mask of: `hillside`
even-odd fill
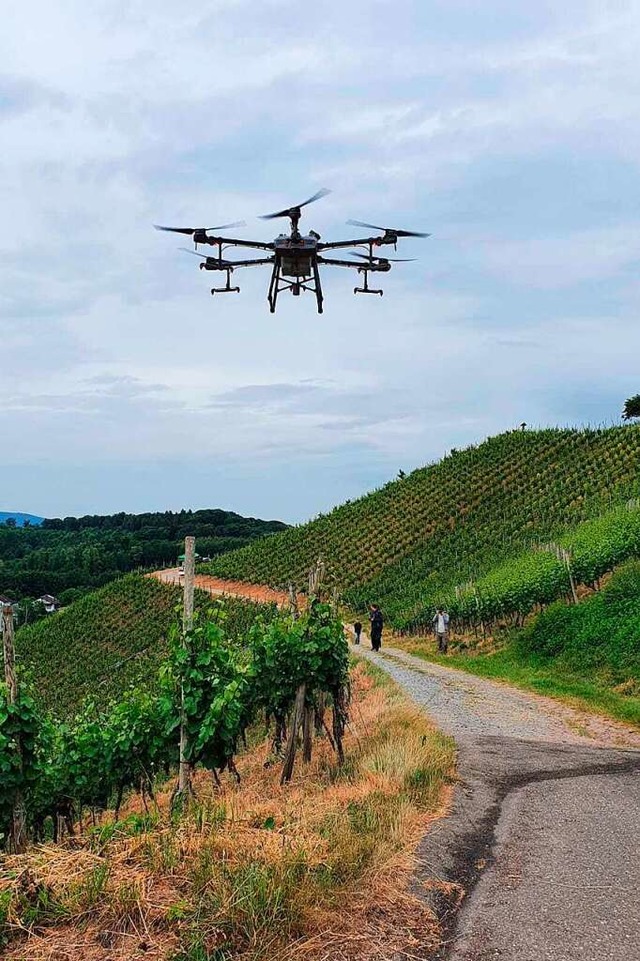
[[[133,514],[93,515],[44,520],[40,526],[21,528],[0,526],[0,593],[16,599],[49,593],[59,596],[63,603],[68,603],[84,592],[100,587],[124,573],[138,569],[153,569],[174,564],[183,547],[185,534],[197,536],[199,553],[204,556],[213,556],[247,545],[255,539],[286,529],[282,522],[243,517],[233,512],[213,509],[209,510]]]
[[[283,586],[291,581],[303,587],[309,569],[321,555],[349,603],[360,610],[368,601],[378,600],[395,628],[419,627],[429,617],[435,603],[456,596],[455,588],[488,574],[495,567],[552,538],[561,538],[581,523],[640,495],[640,426],[603,429],[554,429],[505,433],[462,451],[453,451],[437,463],[418,470],[358,500],[347,503],[312,521],[214,560],[208,569],[218,576]]]
[[[40,525],[44,519],[43,517],[21,512],[16,512],[0,511],[0,525],[4,525],[8,521],[10,525],[15,521],[15,526],[22,527],[26,524],[36,526]]]
[[[120,696],[126,687],[139,681],[152,682],[161,661],[166,654],[168,632],[177,618],[176,608],[182,598],[180,589],[137,574],[129,574],[82,598],[61,611],[35,624],[21,628],[16,635],[17,657],[33,678],[40,702],[61,716],[71,714],[89,694],[98,705],[104,705],[111,697]],[[269,616],[270,607],[228,598],[226,602],[227,618],[226,625],[229,636],[247,629],[257,614]],[[213,601],[208,594],[196,591],[197,609],[208,609]]]

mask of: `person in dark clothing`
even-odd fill
[[[356,621],[353,626],[355,638],[355,643],[356,645],[360,644],[361,633],[362,631],[362,625],[360,621]]]
[[[369,617],[371,626],[370,634],[372,650],[379,651],[381,646],[383,623],[383,617],[378,605],[373,603],[370,608],[370,613]]]

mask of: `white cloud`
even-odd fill
[[[607,229],[587,230],[554,237],[538,237],[522,241],[496,242],[489,238],[476,238],[476,245],[481,251],[480,255],[489,269],[503,280],[526,287],[544,289],[558,289],[574,286],[583,282],[592,283],[614,277],[628,267],[640,262],[640,223]]]
[[[502,0],[481,8],[469,2],[328,2],[301,20],[284,0],[213,0],[197,5],[61,1],[12,4],[4,14],[0,87],[0,200],[5,228],[0,238],[0,333],[3,352],[0,417],[8,462],[30,465],[40,459],[81,464],[180,462],[194,456],[216,463],[314,460],[325,471],[358,461],[359,484],[389,463],[415,464],[514,422],[573,414],[587,382],[607,416],[612,379],[622,394],[635,375],[637,292],[630,277],[640,241],[640,207],[618,179],[640,159],[638,40],[640,13],[632,3],[609,10],[598,4],[540,5],[527,11]],[[210,278],[177,249],[182,239],[152,232],[151,223],[214,224],[243,217],[251,222],[242,235],[269,239],[274,225],[252,220],[254,215],[298,201],[326,183],[335,193],[305,213],[303,223],[329,236],[347,236],[346,217],[434,231],[434,238],[401,244],[397,255],[421,258],[382,276],[385,298],[353,298],[351,275],[325,272],[326,313],[319,318],[309,294],[298,301],[284,295],[274,318],[265,309],[267,272],[236,272],[243,294],[210,298]],[[558,157],[579,165],[584,181],[574,199],[558,176]],[[327,474],[297,491],[298,513],[313,510]],[[554,225],[529,222],[543,209]]]

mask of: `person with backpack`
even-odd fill
[[[446,655],[448,647],[449,614],[441,607],[437,607],[437,611],[432,620],[432,625],[438,641],[438,652]]]
[[[373,651],[379,651],[381,646],[383,623],[383,616],[377,603],[370,606],[370,613],[369,617],[371,626],[370,634],[371,640],[371,646]]]
[[[354,634],[354,643],[359,646],[361,637],[362,627],[362,622],[356,621],[353,626]]]

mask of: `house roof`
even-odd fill
[[[58,604],[60,603],[57,598],[49,594],[45,594],[37,599],[41,602],[49,605],[54,604]]]

